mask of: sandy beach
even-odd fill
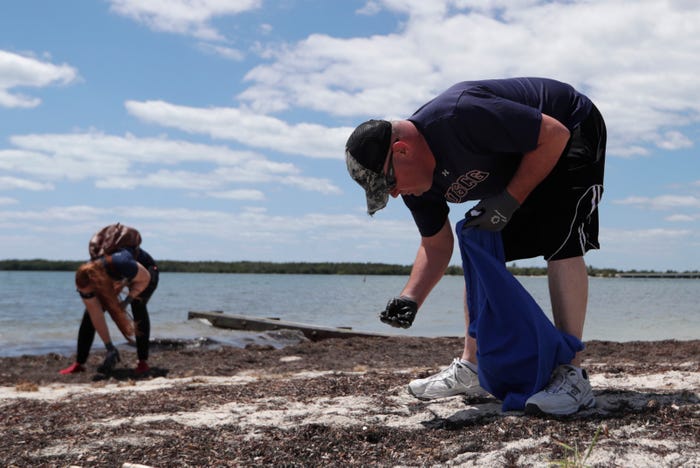
[[[109,377],[94,372],[103,357],[101,348],[92,354],[86,373],[64,376],[57,371],[71,363],[70,358],[53,354],[0,359],[0,459],[6,467],[69,466],[93,467],[270,466],[545,466],[554,461],[578,462],[575,452],[561,444],[579,448],[581,458],[593,446],[585,463],[590,466],[700,467],[700,341],[625,342],[588,341],[584,364],[590,373],[597,400],[596,407],[568,418],[532,417],[519,412],[502,413],[500,402],[493,398],[466,399],[458,397],[430,402],[417,401],[406,392],[405,384],[413,378],[426,376],[449,364],[461,349],[461,338],[391,338],[336,339],[302,343],[281,349],[253,346],[246,349],[210,346],[205,343],[157,343],[152,347],[151,376],[137,378],[133,375],[134,351],[122,348],[122,361]]]

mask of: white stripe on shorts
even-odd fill
[[[545,259],[547,261],[555,256],[562,250],[576,230],[576,234],[578,235],[581,255],[585,254],[585,246],[587,245],[588,241],[584,228],[584,224],[582,223],[577,226],[575,225],[578,215],[579,210],[586,208],[580,206],[586,197],[591,193],[591,201],[587,217],[593,214],[601,200],[603,188],[602,184],[590,186],[579,199],[577,203],[575,212],[570,224],[569,232],[557,250],[552,255]]]

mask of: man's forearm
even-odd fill
[[[443,227],[436,235],[429,238],[422,238],[411,272],[409,279],[401,294],[411,298],[421,306],[430,292],[443,276],[451,258],[454,242],[450,224],[448,219]]]
[[[544,114],[542,121],[537,147],[524,155],[516,172],[507,186],[507,190],[513,198],[522,204],[529,195],[549,174],[557,163],[568,141],[570,133],[566,127],[558,121]]]

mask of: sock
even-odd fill
[[[460,358],[460,364],[461,364],[467,367],[475,373],[478,373],[478,365],[476,364],[474,364],[469,361]]]

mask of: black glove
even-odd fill
[[[122,309],[125,309],[133,302],[133,298],[129,296],[128,295],[125,299],[120,302],[120,305]]]
[[[462,227],[476,227],[485,230],[495,232],[501,231],[511,219],[513,214],[521,205],[514,199],[506,189],[499,194],[493,197],[482,200],[466,214],[467,220]]]
[[[405,295],[391,299],[388,303],[386,307],[379,315],[381,321],[394,327],[403,328],[409,328],[412,324],[417,313],[418,307],[417,303]]]

